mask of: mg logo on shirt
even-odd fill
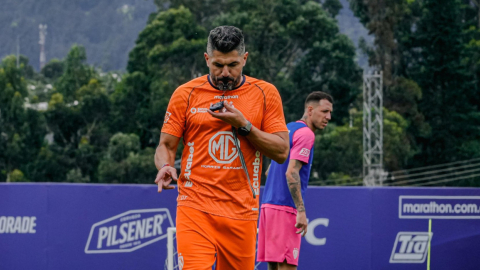
[[[390,263],[424,263],[427,256],[428,248],[428,243],[433,235],[426,232],[399,232],[397,235],[392,252],[390,260]]]
[[[209,148],[208,148],[210,156],[218,163],[225,164],[231,163],[238,156],[238,152],[236,148],[234,138],[232,132],[224,131],[220,131],[213,136],[209,141]],[[239,147],[240,145],[240,141],[238,141]]]

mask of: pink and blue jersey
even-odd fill
[[[286,176],[286,172],[288,167],[289,161],[293,159],[298,160],[304,163],[299,173],[301,180],[301,190],[302,196],[304,199],[309,179],[313,157],[313,148],[315,136],[312,130],[302,121],[298,121],[287,124],[290,140],[290,149],[289,156],[286,162],[282,164],[279,164],[272,159],[262,198],[262,204],[269,204],[285,206],[296,208],[288,187]]]

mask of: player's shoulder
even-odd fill
[[[248,76],[245,76],[246,80],[245,81],[248,85],[260,88],[262,91],[267,92],[272,92],[270,91],[278,92],[277,88],[272,84],[266,81],[252,77]]]
[[[186,95],[188,96],[194,89],[199,88],[207,84],[208,84],[208,75],[203,75],[205,76],[198,77],[191,80],[181,85],[175,90],[174,94],[181,95],[183,96]]]
[[[295,121],[288,123],[287,126],[289,130],[294,129],[295,129],[294,134],[295,137],[299,136],[304,137],[311,138],[315,138],[315,134],[314,133],[304,122],[300,121]]]

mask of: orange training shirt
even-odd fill
[[[249,142],[246,138],[237,134],[253,188],[257,196],[255,200],[239,158],[232,134],[231,125],[213,117],[207,112],[209,105],[220,101],[224,92],[214,87],[209,80],[209,76],[205,75],[192,80],[177,88],[170,99],[161,132],[183,138],[184,149],[182,154],[181,171],[178,181],[179,194],[177,200],[178,205],[188,206],[212,214],[236,219],[249,220],[257,220],[258,216],[262,155]],[[268,133],[288,131],[285,122],[282,103],[278,90],[270,83],[243,75],[242,83],[238,88],[225,92],[224,100],[230,102],[257,128]]]

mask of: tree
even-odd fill
[[[55,86],[58,93],[62,94],[64,98],[67,102],[74,102],[74,93],[80,88],[88,83],[95,75],[94,70],[86,64],[86,55],[85,48],[81,46],[74,45],[69,52],[64,62],[63,74],[59,78]]]
[[[154,178],[156,171],[153,161],[154,149],[150,148],[147,148],[143,150],[140,149],[140,140],[138,136],[134,134],[128,134],[118,133],[111,137],[106,156],[101,162],[98,169],[99,173],[100,182],[111,183],[151,183]]]
[[[410,143],[417,153],[408,163],[407,167],[415,167],[473,158],[479,155],[466,149],[476,149],[476,143],[480,138],[479,132],[475,127],[480,121],[478,112],[480,108],[479,87],[479,63],[480,47],[476,45],[480,32],[477,31],[478,13],[472,2],[463,0],[443,1],[354,0],[350,0],[350,7],[375,37],[374,48],[366,48],[370,55],[370,63],[384,71],[385,91],[385,105],[388,109],[397,111],[407,120]]]
[[[206,67],[202,57],[206,44],[206,31],[196,23],[192,14],[189,10],[182,6],[177,9],[170,9],[157,14],[140,34],[135,47],[131,52],[127,68],[128,71],[112,96],[113,106],[113,117],[112,130],[128,133],[134,133],[140,135],[142,147],[157,145],[161,127],[170,96],[176,88],[190,79],[206,72]],[[134,121],[125,121],[124,119],[134,119]]]
[[[135,76],[138,80],[134,80],[136,84],[153,77],[152,83],[148,86],[149,92],[164,90],[158,97],[164,97],[154,105],[166,107],[168,97],[177,86],[207,71],[202,54],[206,48],[207,29],[226,24],[239,26],[244,32],[250,57],[244,70],[245,74],[272,82],[279,90],[283,98],[287,122],[301,117],[303,110],[303,102],[309,92],[316,90],[323,90],[331,93],[336,100],[337,110],[335,119],[340,123],[346,118],[348,105],[354,100],[359,92],[360,72],[354,61],[355,49],[351,41],[345,36],[340,34],[334,18],[322,9],[319,3],[304,1],[276,1],[258,2],[246,1],[229,1],[223,5],[213,5],[211,10],[209,2],[173,1],[157,1],[158,5],[162,11],[155,16],[140,35],[135,48],[131,53],[127,69],[131,76]],[[201,16],[194,17],[186,7],[192,4],[198,12],[208,11],[208,18]],[[150,111],[158,111],[160,115],[164,115],[164,109],[159,110],[149,106]],[[141,124],[144,129],[150,132],[152,125]],[[145,136],[141,135],[142,145],[146,145]],[[160,127],[161,123],[156,122],[154,128]],[[140,75],[133,72],[142,72],[146,77]],[[135,89],[147,89],[142,82],[142,88]],[[136,131],[129,128],[128,132]]]
[[[417,30],[412,39],[410,48],[415,54],[417,61],[412,62],[408,73],[412,79],[418,83],[427,99],[423,99],[419,107],[432,128],[431,137],[417,139],[423,150],[416,160],[420,164],[427,164],[448,162],[469,158],[469,156],[460,156],[458,150],[466,142],[480,140],[480,131],[472,126],[478,124],[480,120],[478,113],[478,103],[475,103],[480,93],[474,85],[474,76],[464,62],[467,42],[463,30],[465,26],[462,17],[462,1],[435,1],[425,0],[422,14],[417,25]]]
[[[66,182],[79,183],[86,183],[90,182],[90,180],[89,176],[84,177],[80,169],[73,169],[69,171],[66,176]]]
[[[97,179],[97,167],[111,135],[109,129],[111,102],[108,94],[102,83],[100,77],[93,68],[85,64],[86,59],[85,48],[74,45],[63,63],[63,72],[56,82],[55,87],[50,99],[48,109],[45,113],[48,123],[48,128],[54,135],[54,142],[57,146],[48,149],[58,155],[64,157],[62,161],[64,168],[61,172],[61,179],[66,179],[68,171],[71,179],[84,180],[88,179],[95,183]],[[53,159],[48,159],[53,165],[60,161]],[[58,63],[53,62],[52,66],[58,67]],[[79,170],[83,178],[77,177]],[[33,169],[38,174],[41,169]],[[50,177],[44,175],[37,177],[41,178]],[[45,161],[38,161],[40,165]],[[48,175],[52,172],[45,171]]]
[[[23,172],[17,169],[15,169],[9,174],[8,178],[8,182],[29,182],[28,180],[23,173]]]
[[[58,93],[53,94],[49,104],[49,108],[45,114],[48,120],[49,129],[54,133],[54,138],[55,144],[64,148],[63,154],[70,156],[70,162],[67,166],[67,171],[80,169],[84,175],[88,176],[92,182],[96,182],[96,170],[111,135],[108,128],[110,119],[110,111],[111,103],[106,91],[98,80],[92,78],[89,83],[83,86],[76,91],[74,95],[75,101],[69,104],[64,101],[62,94]]]
[[[334,18],[338,15],[340,11],[343,7],[339,0],[326,0],[322,1],[322,7]]]
[[[340,126],[330,125],[320,134],[316,136],[311,180],[321,180],[320,182],[328,185],[343,184],[359,184],[362,182],[363,164],[363,143],[362,139],[363,135],[362,113],[357,113],[354,117],[354,123],[352,127],[346,125]],[[383,113],[384,117],[383,124],[384,129],[383,142],[384,166],[387,171],[395,171],[404,167],[416,152],[409,142],[407,131],[408,125],[406,120],[398,113],[384,109]]]
[[[150,17],[147,27],[142,31],[129,58],[128,73],[113,95],[114,128],[121,132],[139,134],[142,147],[157,145],[162,121],[169,98],[175,88],[193,78],[208,72],[203,58],[209,30],[218,25],[235,25],[244,31],[249,59],[244,71],[245,74],[272,82],[279,90],[284,102],[284,109],[287,121],[292,121],[301,117],[306,96],[312,91],[321,90],[331,93],[335,99],[336,104],[335,121],[341,124],[348,114],[348,105],[355,100],[359,92],[361,72],[354,62],[355,49],[351,41],[339,32],[334,16],[338,8],[335,1],[326,1],[323,6],[330,8],[327,13],[319,3],[298,0],[257,2],[253,1],[228,1],[222,5],[211,2],[198,2],[186,0],[172,1],[160,1],[156,1],[160,11]],[[121,122],[122,117],[138,121]],[[194,16],[186,6],[196,11]]]
[[[46,144],[39,149],[38,154],[33,161],[29,163],[27,167],[30,178],[33,182],[62,182],[66,180],[67,173],[74,168],[74,162],[75,160],[71,150],[55,144],[50,145]]]
[[[244,70],[245,74],[269,81],[278,88],[283,100],[287,122],[295,120],[302,116],[304,100],[309,93],[316,90],[326,91],[334,96],[336,108],[334,122],[341,124],[348,115],[348,105],[354,101],[359,91],[361,73],[354,61],[355,55],[355,49],[351,41],[345,36],[339,33],[337,22],[318,3],[310,1],[295,1],[269,1],[265,2],[243,1],[232,1],[232,6],[214,20],[213,26],[229,24],[237,26],[243,30],[246,38],[246,46],[250,56],[247,64]]]
[[[46,131],[44,127],[44,119],[39,112],[24,107],[24,101],[28,94],[25,77],[22,75],[27,67],[25,66],[25,62],[17,68],[16,65],[16,58],[13,56],[8,56],[2,60],[0,67],[0,172],[0,181],[5,181],[7,175],[15,169],[26,172],[27,164],[35,158],[43,141]]]
[[[63,74],[64,63],[61,61],[57,59],[51,59],[41,70],[41,74],[46,78],[53,80],[55,80],[62,76]]]

